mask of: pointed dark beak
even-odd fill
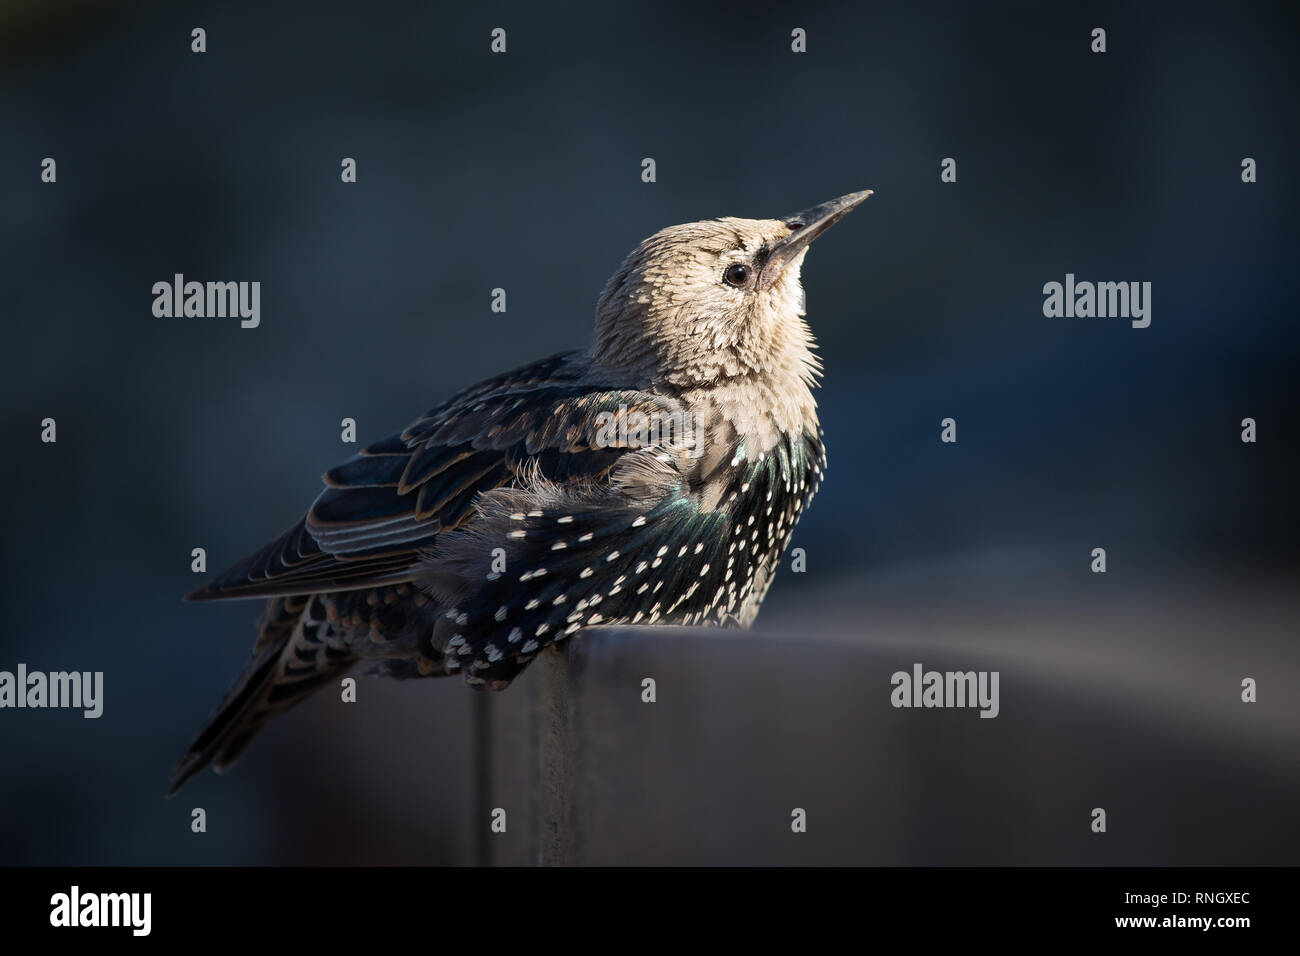
[[[790,236],[777,242],[771,249],[768,257],[762,268],[758,284],[759,288],[770,288],[793,259],[815,239],[873,194],[873,190],[865,190],[840,197],[782,219],[793,231]]]

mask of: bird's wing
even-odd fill
[[[615,463],[605,484],[589,490],[556,487],[544,481],[483,494],[475,522],[436,540],[415,580],[435,597],[442,612],[430,641],[433,652],[440,655],[444,672],[461,670],[468,682],[500,690],[542,649],[586,627],[607,624],[746,624],[741,611],[754,588],[764,588],[816,483],[804,480],[821,466],[820,441],[807,433],[786,439],[769,452],[749,457],[738,451],[729,468],[724,495],[711,506],[692,487],[680,457],[662,444],[634,450]]]
[[[631,449],[623,444],[597,441],[598,424],[632,411],[663,415],[679,411],[672,398],[584,383],[582,366],[568,352],[470,387],[415,421],[402,432],[375,443],[323,475],[326,488],[301,520],[277,539],[187,597],[191,600],[280,596],[355,589],[411,580],[418,557],[440,534],[473,521],[477,496],[493,489],[513,487],[539,478],[564,485],[602,483],[612,466]]]

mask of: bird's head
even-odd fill
[[[725,218],[673,226],[652,235],[632,251],[606,285],[597,305],[596,337],[591,355],[604,366],[621,369],[651,384],[666,383],[684,387],[718,384],[747,376],[792,373],[810,382],[817,368],[811,335],[803,319],[804,301],[799,272],[810,242],[872,194],[868,189],[835,199],[791,216],[765,220]]]

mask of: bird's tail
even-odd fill
[[[201,730],[173,772],[167,796],[172,796],[193,776],[209,765],[220,774],[232,767],[267,720],[296,704],[352,666],[354,659],[347,651],[325,645],[319,633],[324,620],[312,613],[318,608],[310,595],[272,599],[260,624],[259,638],[249,664],[213,716]]]

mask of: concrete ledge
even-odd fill
[[[482,800],[508,811],[508,830],[487,840],[486,861],[501,864],[1182,864],[1294,862],[1293,810],[1300,798],[1293,702],[1280,709],[1240,703],[1235,688],[1240,670],[1234,663],[1149,676],[1156,686],[1132,679],[1133,659],[1114,652],[1091,670],[1072,657],[1080,642],[1044,636],[1069,653],[1016,655],[1013,646],[968,633],[959,639],[772,635],[693,629],[599,628],[546,653],[505,694],[487,695],[480,719],[491,722]],[[974,709],[904,709],[892,707],[890,675],[916,663],[938,670],[998,670],[1001,713],[987,720]],[[1107,809],[1108,832],[1091,832],[1092,808]],[[792,811],[806,811],[807,832],[792,832]],[[644,678],[655,680],[656,702],[642,702]]]

